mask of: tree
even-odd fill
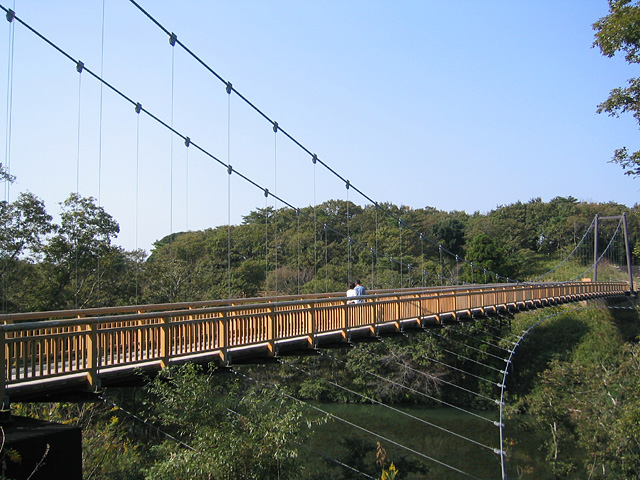
[[[602,18],[592,25],[596,32],[594,46],[599,48],[602,54],[610,58],[616,55],[619,51],[624,52],[626,61],[631,64],[640,63],[640,2],[629,0],[609,0],[609,8],[610,14]],[[629,86],[616,88],[611,91],[608,99],[599,105],[597,111],[599,113],[605,112],[612,116],[618,117],[621,113],[631,112],[640,125],[640,78],[631,78],[628,82]],[[616,150],[611,162],[621,165],[627,175],[640,176],[640,151],[630,153],[625,146]]]
[[[44,203],[34,195],[28,192],[19,195],[16,201],[10,203],[6,201],[0,201],[0,219],[2,226],[0,230],[0,259],[2,267],[0,271],[0,278],[2,286],[2,303],[4,312],[11,312],[37,307],[38,303],[34,299],[40,294],[37,282],[38,278],[37,265],[47,235],[53,231],[52,217],[46,213]],[[0,164],[0,176],[2,172]]]
[[[477,266],[484,269],[495,272],[499,271],[504,273],[506,264],[506,253],[500,244],[487,235],[482,233],[475,236],[470,242],[467,251],[467,260],[471,261]],[[490,282],[494,279],[489,279]]]
[[[0,218],[3,226],[0,232],[0,257],[4,260],[15,260],[25,253],[29,253],[34,256],[41,252],[44,237],[54,229],[51,223],[52,217],[46,213],[43,201],[31,193],[21,193],[16,201],[11,203],[4,201],[0,201]]]
[[[113,257],[124,253],[119,247],[112,245],[111,241],[119,232],[119,225],[102,207],[95,204],[95,199],[91,197],[82,197],[74,192],[62,204],[61,224],[56,228],[56,232],[44,249],[46,274],[48,278],[46,285],[49,301],[49,308],[62,308],[96,306],[103,303],[101,285],[104,275],[116,272],[100,266],[102,261],[108,259],[111,264]]]
[[[299,470],[297,455],[298,446],[308,436],[311,423],[306,420],[299,405],[288,402],[273,389],[254,389],[232,377],[213,373],[193,364],[186,364],[180,367],[163,370],[146,388],[151,395],[149,403],[154,420],[182,442],[167,441],[153,449],[158,459],[146,472],[146,477],[156,479],[195,478],[213,478],[221,480],[294,478]]]

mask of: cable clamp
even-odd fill
[[[184,142],[186,147],[189,147],[191,143],[190,139],[187,135],[187,137],[185,137],[185,142]]]
[[[229,166],[228,164],[227,171],[230,176],[233,172],[233,167],[230,165]]]
[[[506,455],[505,451],[497,448],[496,448],[492,451],[497,455],[503,456]]]
[[[231,94],[233,87],[232,88],[232,83],[229,81],[227,81],[226,86],[226,90],[227,94]]]
[[[268,198],[269,192],[268,188],[265,188],[264,191],[264,195],[266,199],[267,196]]]
[[[499,422],[500,421],[494,421],[493,423],[495,426],[504,428],[505,425],[504,424]]]
[[[6,17],[7,21],[11,23],[15,17],[15,13],[12,9],[8,9],[6,15]]]
[[[350,187],[350,181],[348,180],[346,180],[345,186],[348,191]]]
[[[328,230],[328,225],[325,223],[323,224],[325,232],[329,231]]]
[[[274,121],[273,124],[273,129],[274,133],[277,133],[278,129],[278,122]]]
[[[172,32],[170,35],[169,42],[172,47],[176,45],[175,44],[177,40],[177,36],[176,34]]]
[[[82,73],[82,72],[84,68],[84,63],[82,61],[78,60],[76,65],[76,69],[78,73]]]
[[[316,164],[316,163],[318,159],[317,155],[315,154],[313,154],[312,159],[312,163],[315,164]]]
[[[139,114],[141,112],[142,108],[142,107],[141,103],[137,102],[139,103],[136,103],[135,108],[136,113]]]

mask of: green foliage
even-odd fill
[[[576,313],[567,312],[545,321],[533,329],[519,350],[514,368],[516,376],[510,379],[512,393],[518,400],[517,407],[532,415],[541,434],[541,441],[556,478],[639,478],[640,452],[637,447],[640,435],[637,425],[640,409],[635,393],[640,385],[639,347],[637,343],[628,343],[639,334],[637,310],[610,310],[603,309]],[[519,323],[528,321],[525,317],[517,319]]]
[[[506,252],[502,246],[497,241],[485,234],[479,234],[472,239],[467,250],[467,259],[471,262],[480,267],[495,272],[500,271],[504,271],[504,267],[507,257]]]
[[[640,63],[640,6],[637,1],[627,0],[609,0],[609,14],[594,23],[593,27],[596,32],[594,46],[598,47],[604,56],[613,57],[619,52],[624,52],[627,63],[634,64]],[[616,117],[623,113],[630,112],[640,124],[640,78],[631,78],[628,82],[628,86],[613,89],[607,99],[598,106],[597,113],[604,112]],[[629,153],[625,146],[616,150],[612,162],[621,165],[627,175],[637,177],[640,173],[640,152]]]
[[[83,478],[87,480],[142,480],[141,468],[145,462],[146,449],[141,439],[132,434],[134,426],[126,416],[121,414],[120,410],[100,403],[31,403],[29,404],[16,404],[12,406],[13,414],[59,423],[76,425],[82,428],[83,462]]]
[[[190,364],[166,370],[148,385],[151,398],[148,402],[149,411],[156,421],[183,441],[183,446],[173,441],[166,441],[151,450],[156,460],[146,471],[146,478],[161,479],[190,478],[243,479],[262,479],[295,478],[298,470],[297,459],[297,445],[308,435],[307,424],[298,406],[289,404],[272,389],[251,389],[234,378],[228,378],[203,371],[201,367]]]

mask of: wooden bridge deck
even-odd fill
[[[628,291],[628,284],[621,282],[571,282],[534,284],[504,284],[381,291],[370,292],[360,303],[349,303],[342,293],[217,301],[102,308],[49,312],[34,312],[2,316],[4,323],[0,327],[0,394],[5,405],[11,400],[27,400],[51,392],[66,390],[96,390],[100,385],[123,381],[139,370],[158,370],[174,363],[193,361],[204,363],[213,362],[224,365],[239,357],[277,354],[284,349],[313,348],[329,342],[347,341],[354,335],[374,336],[385,330],[401,330],[407,325],[419,327],[452,319],[509,310],[543,306],[604,296],[621,295]]]

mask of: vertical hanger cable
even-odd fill
[[[100,81],[99,114],[99,134],[98,157],[98,206],[102,207],[101,196],[101,183],[102,161],[102,144],[103,122],[103,87],[104,83]],[[104,56],[105,34],[105,6],[106,0],[103,0],[102,7],[101,43],[100,77],[104,79]],[[101,256],[98,252],[97,261],[97,277],[98,306],[101,306]]]
[[[277,145],[278,127],[278,123],[274,122],[273,126],[274,138],[274,202],[273,225],[274,256],[274,265],[275,287],[275,295],[278,296],[279,287],[278,282],[279,273],[278,272],[278,235],[276,218],[277,212]]]
[[[80,158],[81,158],[80,150],[81,142],[81,105],[82,79],[83,63],[79,61],[76,66],[76,69],[78,73],[78,98],[77,121],[77,131],[76,180],[76,195],[79,199]],[[78,282],[79,278],[78,271],[78,244],[76,230],[77,226],[74,222],[73,228],[74,250],[74,278],[75,282],[74,289],[74,308],[78,309]]]
[[[135,182],[136,186],[135,201],[135,251],[138,251],[139,220],[139,160],[140,138],[140,116],[138,113],[136,120],[136,175]],[[135,288],[136,304],[138,303],[139,289],[139,265],[136,260],[135,283]]]
[[[227,266],[228,288],[228,299],[231,300],[231,177],[233,170],[231,164],[231,97],[232,87],[231,83],[227,83],[226,90],[228,95],[227,110],[227,170],[228,174],[227,179],[227,218],[228,222],[227,227]]]

